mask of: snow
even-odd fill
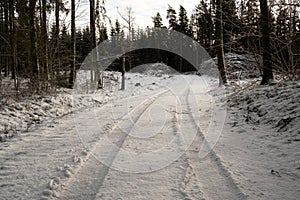
[[[299,143],[300,135],[299,101],[300,93],[300,82],[287,82],[285,83],[280,83],[270,86],[260,86],[256,85],[241,92],[230,96],[228,104],[228,116],[225,125],[224,131],[215,149],[222,159],[234,178],[238,182],[244,193],[248,194],[251,199],[297,199],[300,194],[299,184],[300,182],[300,147]]]
[[[253,69],[247,63],[236,69],[244,73],[226,87],[218,87],[218,79],[207,76],[189,75],[179,75],[161,63],[146,66],[142,66],[131,72],[126,74],[126,90],[120,90],[121,74],[116,72],[104,72],[105,80],[104,89],[95,90],[95,85],[91,85],[85,80],[89,78],[89,72],[83,71],[79,73],[75,91],[60,88],[53,96],[37,96],[19,101],[8,98],[1,98],[0,114],[0,199],[180,199],[297,199],[300,195],[300,125],[299,106],[300,82],[281,82],[266,86],[258,86],[259,79],[248,76],[245,69]],[[249,59],[247,56],[227,55],[227,59],[237,66]]]

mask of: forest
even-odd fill
[[[243,0],[239,1],[229,0],[225,1],[219,0],[200,0],[189,17],[185,8],[180,5],[178,10],[169,5],[166,11],[168,24],[164,25],[160,12],[153,13],[153,27],[140,28],[133,23],[135,18],[132,8],[128,7],[125,11],[126,15],[122,15],[117,19],[113,19],[106,15],[106,0],[89,0],[90,6],[90,21],[88,27],[78,27],[76,17],[76,10],[77,0],[66,1],[62,0],[0,0],[0,41],[1,93],[5,92],[2,83],[2,79],[7,78],[14,80],[13,90],[19,93],[23,87],[32,93],[40,93],[49,91],[59,86],[72,88],[76,77],[76,73],[84,59],[90,51],[103,41],[107,40],[113,44],[122,44],[122,41],[133,41],[146,40],[154,37],[154,29],[160,28],[178,31],[192,38],[206,49],[212,58],[218,56],[218,66],[224,83],[226,83],[226,63],[224,63],[224,54],[231,52],[239,54],[250,54],[255,56],[262,76],[262,84],[268,84],[273,78],[274,73],[282,75],[287,79],[299,79],[300,45],[300,8],[299,1],[281,0],[270,1],[264,0]],[[145,63],[162,62],[181,72],[196,70],[186,61],[181,59],[179,55],[157,49],[145,49],[127,53],[126,70],[129,70],[135,66]],[[116,59],[108,69],[122,71],[121,59]],[[61,20],[62,16],[69,17],[71,21]],[[118,41],[115,41],[114,36],[118,36]],[[24,87],[25,83],[29,87]]]
[[[277,199],[294,200],[300,198],[300,0],[80,0],[0,0],[0,199],[84,199],[88,200],[135,199],[187,199],[192,200],[207,199],[238,200],[252,199],[263,200]]]

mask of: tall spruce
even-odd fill
[[[227,51],[232,51],[233,41],[233,40],[238,32],[239,32],[239,20],[237,15],[236,6],[236,2],[233,0],[227,0],[225,1],[223,0],[222,10],[223,30],[224,49],[224,51],[229,52]]]
[[[178,30],[178,23],[176,15],[176,12],[174,8],[172,8],[169,4],[168,7],[169,5],[167,12],[167,17],[169,24],[169,29],[176,30]]]
[[[195,11],[193,15],[193,21],[192,19],[195,40],[205,47],[210,53],[212,51],[211,47],[213,40],[214,25],[213,21],[212,10],[212,5],[208,5],[207,1],[201,0],[201,2],[195,7]]]
[[[163,25],[161,16],[159,12],[157,12],[156,16],[152,17],[152,18],[154,25],[155,28],[161,28]]]
[[[178,21],[178,28],[177,30],[182,33],[186,35],[191,36],[191,30],[189,28],[189,21],[187,15],[186,9],[181,5],[180,5]]]

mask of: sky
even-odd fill
[[[146,28],[148,26],[153,27],[152,17],[158,12],[160,13],[163,20],[163,24],[167,26],[168,25],[166,17],[168,6],[168,4],[174,8],[178,12],[180,4],[187,10],[188,18],[192,13],[192,11],[195,7],[200,1],[198,0],[106,0],[105,6],[108,16],[114,23],[117,17],[121,24],[125,24],[118,13],[119,8],[120,13],[124,13],[127,7],[132,7],[133,14],[135,18],[134,27]],[[89,0],[80,0],[80,3],[77,8],[77,24],[80,26],[85,26],[89,24]]]

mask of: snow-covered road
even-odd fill
[[[61,199],[202,199],[243,199],[244,196],[234,183],[219,161],[217,156],[213,154],[204,159],[199,159],[199,151],[204,139],[196,123],[191,109],[198,106],[189,104],[196,101],[200,103],[198,109],[207,111],[210,107],[210,96],[204,93],[194,94],[191,90],[205,91],[204,85],[198,85],[199,81],[188,81],[191,85],[181,82],[173,83],[173,87],[166,90],[139,96],[130,100],[126,99],[114,102],[113,112],[110,105],[97,109],[98,124],[109,127],[98,136],[99,129],[95,130],[89,129],[92,136],[99,139],[95,142],[87,135],[81,134],[85,144],[91,144],[92,154],[96,157],[90,156],[88,159],[68,182],[61,194]],[[89,122],[93,121],[93,113],[82,116],[81,112],[78,127],[85,127],[86,116],[90,116]],[[207,120],[201,124],[209,124],[209,113],[200,115]],[[104,116],[100,113],[114,113],[110,116]],[[114,120],[116,124],[112,125]]]
[[[259,191],[260,183],[253,180],[245,172],[249,164],[254,163],[252,173],[261,174],[263,180],[274,181],[274,175],[265,175],[263,170],[258,167],[262,165],[267,165],[261,157],[253,157],[251,153],[239,146],[248,145],[249,137],[255,138],[255,134],[244,136],[240,135],[239,129],[225,127],[223,134],[219,139],[218,131],[223,129],[222,123],[226,116],[226,106],[218,102],[224,91],[220,90],[211,91],[211,79],[192,75],[169,77],[168,83],[153,90],[115,98],[102,105],[79,110],[69,115],[43,123],[29,131],[0,145],[0,199],[177,199],[267,199],[271,196],[276,197],[285,186],[273,184],[264,185],[264,195]],[[291,188],[285,195],[291,199],[297,196],[297,189]],[[295,176],[290,183],[291,187],[299,181]],[[236,152],[235,147],[241,148],[240,152]],[[153,78],[148,83],[152,85]],[[237,164],[243,168],[236,168]],[[241,166],[240,160],[244,161]]]
[[[207,93],[207,86],[200,79],[195,81],[195,76],[190,80],[177,79],[170,87],[127,98],[116,100],[99,108],[91,108],[47,123],[7,143],[4,151],[0,151],[1,163],[1,199],[37,199],[41,198],[80,199],[199,199],[239,199],[243,196],[214,153],[204,159],[199,159],[199,151],[204,138],[197,123],[195,109],[202,118],[203,128],[210,123],[209,110],[211,106],[211,97]]]

